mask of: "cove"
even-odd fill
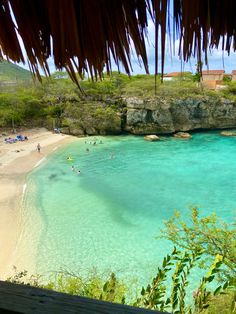
[[[29,217],[32,203],[41,217],[39,226],[40,236],[35,246],[37,246],[35,261],[37,273],[42,274],[63,269],[72,270],[83,275],[94,268],[101,274],[113,271],[120,277],[140,286],[147,283],[155,273],[164,256],[172,250],[173,245],[167,241],[159,238],[164,221],[172,216],[175,209],[179,210],[186,219],[190,216],[190,206],[197,206],[200,210],[201,217],[214,212],[227,222],[231,222],[236,212],[236,138],[221,136],[216,132],[194,133],[192,140],[183,140],[165,136],[159,142],[147,142],[141,137],[129,136],[107,137],[96,137],[97,144],[93,145],[94,138],[81,139],[52,154],[46,162],[30,174],[27,185],[33,184],[35,190],[34,197],[29,197],[30,189],[26,192],[25,211]],[[80,175],[70,169],[72,165],[81,170]],[[199,274],[196,270],[192,277],[199,280]],[[73,161],[67,162],[67,155],[72,156]],[[33,229],[37,232],[37,223],[35,219]],[[25,228],[33,228],[28,224]],[[32,241],[29,237],[28,242]]]

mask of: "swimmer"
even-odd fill
[[[81,173],[81,171],[79,169],[77,172],[77,175],[80,175]]]
[[[73,171],[75,171],[75,168],[72,164],[71,169]]]

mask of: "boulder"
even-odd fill
[[[70,125],[69,128],[69,134],[77,136],[83,136],[84,134],[84,130],[82,129],[78,126],[74,125]],[[65,130],[63,129],[62,133],[64,133],[63,131]]]
[[[66,134],[70,134],[70,130],[69,127],[61,127],[60,129],[61,133]]]
[[[223,131],[219,133],[223,136],[224,136],[233,137],[231,136],[236,136],[236,133],[231,131]]]
[[[189,133],[185,132],[179,132],[175,134],[174,135],[175,138],[188,139],[192,138],[192,137]]]
[[[157,141],[161,139],[156,135],[146,135],[144,138],[145,140],[150,141]]]

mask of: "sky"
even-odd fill
[[[196,65],[197,61],[192,57],[188,63],[182,64],[182,63],[177,54],[178,44],[178,39],[175,43],[176,50],[175,54],[171,53],[169,46],[170,46],[168,38],[167,39],[165,55],[165,62],[164,73],[185,71],[196,72]],[[209,51],[208,58],[208,64],[210,70],[219,69],[224,69],[226,73],[231,73],[232,70],[236,70],[236,53],[232,51],[229,57],[226,52],[223,56],[222,51],[214,49],[211,53]],[[148,34],[148,41],[146,41],[146,45],[149,65],[149,70],[150,74],[154,74],[155,68],[155,51],[154,47],[155,29],[154,24],[149,19]],[[133,70],[132,74],[144,74],[145,72],[144,67],[141,67],[134,52],[131,59]],[[48,62],[51,73],[52,73],[56,70],[53,62],[53,58],[49,58]],[[117,68],[113,61],[112,66],[112,70],[116,71]],[[19,64],[24,68],[28,69],[27,65]],[[203,69],[208,69],[204,64]],[[20,45],[23,47],[22,40]],[[160,61],[158,67],[160,70]],[[122,65],[121,68],[122,72]]]

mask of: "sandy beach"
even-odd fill
[[[9,136],[13,138],[17,135],[14,134],[1,135],[0,140],[0,252],[0,278],[4,279],[10,275],[14,274],[14,270],[15,260],[14,261],[15,252],[21,231],[21,222],[20,211],[25,185],[26,176],[31,170],[45,160],[48,155],[60,146],[73,141],[78,140],[74,137],[61,134],[55,134],[43,128],[38,128],[29,130],[22,131],[23,135],[28,136],[28,141],[21,141],[11,144],[4,143],[4,138]],[[39,142],[41,146],[41,152],[39,153],[36,148]]]

